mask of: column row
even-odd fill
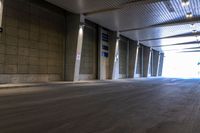
[[[111,31],[107,29],[101,27],[88,21],[84,21],[84,17],[80,15],[69,14],[67,18],[67,38],[65,50],[65,80],[70,80],[74,81],[83,80],[99,79],[101,80],[112,79],[133,78],[142,77],[157,76],[161,76],[162,72],[163,57],[161,53],[148,47],[141,44],[140,42],[132,40],[123,36],[118,32]]]

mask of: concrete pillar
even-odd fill
[[[151,48],[144,46],[143,47],[143,77],[148,77],[149,75],[150,62],[151,58]]]
[[[115,46],[114,55],[114,59],[113,62],[114,60],[113,64],[112,77],[112,79],[118,79],[119,77],[119,46],[120,36],[118,32],[117,35]]]
[[[79,80],[80,63],[81,57],[82,45],[83,41],[84,27],[84,16],[80,15],[72,14],[68,14],[66,20],[67,25],[66,30],[66,38],[65,55],[65,80],[68,81],[75,81]]]
[[[155,50],[153,50],[153,56],[152,69],[152,76],[157,76],[158,70],[159,56],[159,52]]]
[[[136,78],[137,72],[137,68],[139,60],[138,61],[139,57],[138,59],[139,55],[139,51],[140,45],[138,41],[135,54],[135,59],[134,68],[134,72],[133,77]]]
[[[126,58],[127,56],[126,63],[126,78],[129,78],[129,59],[130,51],[129,47],[130,43],[130,40],[128,40],[127,45],[127,53]]]
[[[0,0],[0,32],[2,32],[2,24],[3,12],[4,0]]]
[[[111,45],[110,47],[111,41],[110,33],[109,31],[104,29],[101,27],[98,28],[99,35],[98,42],[99,40],[98,45],[98,79],[103,80],[105,80],[109,78],[109,69],[110,65],[109,63],[111,55]]]
[[[98,29],[98,78],[99,80],[103,80],[105,78],[104,73],[104,68],[106,68],[102,66],[104,66],[102,58],[102,42],[103,44],[102,37],[103,31],[102,27],[99,26]]]
[[[158,72],[158,76],[162,76],[163,66],[164,57],[164,53],[161,53],[160,56],[159,68]]]
[[[78,81],[79,79],[80,65],[81,58],[82,48],[83,40],[84,30],[84,26],[82,25],[80,25],[78,35],[77,46],[76,53],[75,66],[74,77],[74,81]]]
[[[148,66],[148,74],[147,72],[148,76],[146,77],[150,77],[152,72],[152,64],[153,60],[152,55],[153,51],[151,47],[150,49],[149,57]]]
[[[135,55],[137,47],[136,46],[136,42],[131,40],[129,40],[129,43],[128,50],[129,48],[128,52],[129,50],[128,55],[128,70],[129,68],[128,73],[128,78],[133,78],[134,76],[133,77],[134,73],[135,61],[136,55]]]
[[[157,71],[156,75],[158,78],[159,74],[159,70],[160,64],[160,59],[161,53],[159,52],[158,58]]]

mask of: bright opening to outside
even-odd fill
[[[187,52],[183,53],[167,53],[165,54],[163,70],[163,75],[164,77],[187,78],[200,78],[200,53],[198,52]]]

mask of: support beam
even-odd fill
[[[113,62],[114,60],[113,64],[112,77],[112,79],[118,79],[119,77],[119,47],[120,35],[118,31],[117,33],[116,41],[115,45],[114,58]]]
[[[176,49],[164,50],[162,51],[169,52],[176,52],[187,51],[196,50],[200,50],[200,47],[189,47],[191,48],[186,48]]]
[[[103,31],[102,27],[99,26],[98,29],[98,79],[100,80],[104,80],[105,78],[105,73],[104,69],[105,67],[104,60],[102,58],[102,43],[103,45],[102,37]]]
[[[112,44],[112,32],[108,31],[109,30],[104,29],[101,27],[99,27],[99,45],[98,52],[99,50],[98,54],[99,60],[98,66],[99,70],[98,79],[103,80],[109,79],[110,69],[110,61],[112,61],[112,48],[110,47],[114,46]],[[105,55],[106,54],[108,55]]]
[[[164,57],[164,53],[161,53],[160,56],[159,68],[158,72],[158,76],[162,76],[163,69]]]
[[[192,24],[199,23],[199,21],[200,17],[196,18],[190,19],[186,19],[174,22],[168,22],[159,24],[151,25],[143,27],[137,28],[133,28],[120,30],[120,32],[124,32],[137,31],[146,29],[159,28],[167,27],[174,26],[184,25],[188,24]]]
[[[159,69],[160,65],[161,53],[159,51],[158,60],[157,67],[157,71],[156,75],[158,78],[159,74]]]
[[[173,36],[169,36],[157,38],[146,39],[144,40],[140,40],[140,42],[154,41],[158,40],[167,39],[179,38],[184,37],[189,37],[200,36],[200,32],[196,32],[198,33],[193,33],[181,34]]]
[[[181,51],[178,53],[187,53],[196,52],[200,52],[200,50],[191,50],[189,51]]]
[[[78,34],[77,48],[76,53],[75,68],[74,77],[74,81],[78,81],[79,79],[80,66],[81,56],[82,50],[83,38],[84,30],[84,26],[80,26]]]
[[[128,52],[129,50],[128,55],[129,56],[128,63],[128,70],[129,68],[128,74],[128,78],[134,78],[135,69],[137,68],[134,68],[138,66],[134,63],[138,63],[136,62],[137,54],[137,42],[132,40],[129,40],[129,43]]]
[[[4,31],[3,30],[2,26],[3,12],[4,4],[4,0],[0,0],[0,32]]]
[[[149,73],[150,64],[151,56],[151,48],[144,46],[143,47],[143,77],[148,77]]]
[[[159,58],[159,54],[161,53],[157,52],[159,51],[153,50],[153,56],[152,69],[152,76],[156,76],[155,77],[159,74],[157,74],[158,72],[158,68]]]
[[[153,48],[162,47],[166,47],[175,46],[184,45],[188,45],[199,44],[199,42],[195,41],[191,41],[193,42],[180,43],[170,44],[166,45],[152,46]]]
[[[137,68],[139,60],[138,61],[139,57],[138,59],[139,55],[139,51],[140,45],[139,41],[138,41],[135,54],[135,60],[134,67],[134,71],[133,78],[136,78],[137,76]]]
[[[130,55],[129,57],[130,53],[130,40],[128,40],[127,47],[127,51],[126,58],[127,56],[126,63],[126,78],[129,78],[129,70],[130,72],[129,67],[129,63],[130,65],[129,59]]]
[[[84,20],[84,16],[80,15],[73,14],[69,14],[67,17],[67,33],[66,38],[67,38],[65,50],[65,64],[65,80],[70,81],[78,81],[79,79],[80,64],[82,48],[83,39],[84,29],[84,24],[83,26]]]
[[[147,67],[148,72],[147,73],[147,77],[150,77],[152,73],[152,55],[153,51],[151,47],[150,49],[149,56],[148,65],[148,69]]]
[[[76,55],[75,66],[74,77],[74,81],[78,81],[79,79],[80,66],[81,60],[82,47],[83,43],[84,29],[85,17],[82,15],[80,15],[80,24],[78,33],[77,44]]]

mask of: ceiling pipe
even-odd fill
[[[151,46],[154,48],[161,47],[168,47],[173,46],[184,45],[188,45],[199,44],[199,42],[195,41],[192,42],[180,43],[165,45],[155,46]]]
[[[154,38],[148,39],[140,40],[141,42],[152,41],[160,40],[165,39],[178,38],[183,37],[187,37],[200,36],[200,32],[196,32],[198,33],[193,33],[181,34],[172,36],[162,37],[158,38]]]

